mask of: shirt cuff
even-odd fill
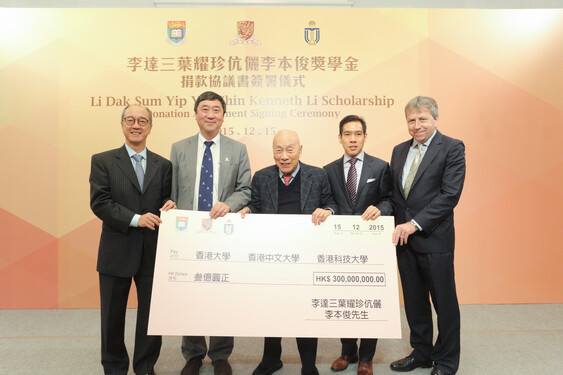
[[[138,221],[140,217],[140,215],[139,214],[135,214],[132,219],[129,225],[131,227],[138,227]]]
[[[420,231],[422,231],[422,229],[420,225],[413,219],[412,218],[410,222]]]

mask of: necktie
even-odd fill
[[[290,174],[284,174],[283,177],[284,183],[287,187],[288,186],[293,176]]]
[[[204,141],[206,148],[203,156],[200,177],[199,195],[198,204],[198,211],[210,211],[212,207],[213,203],[213,160],[210,148],[214,141]]]
[[[404,188],[405,196],[406,197],[408,197],[412,183],[416,174],[419,165],[422,158],[422,151],[423,147],[422,144],[416,144],[418,145],[414,148],[418,148],[418,152],[416,154],[408,173]]]
[[[353,158],[348,161],[350,165],[348,172],[347,180],[346,185],[352,206],[355,205],[356,198],[357,172],[355,167],[355,163],[359,160],[357,158]]]
[[[135,170],[136,174],[141,190],[143,189],[144,179],[144,171],[142,165],[142,161],[143,157],[138,154],[136,154],[131,157],[136,161]]]

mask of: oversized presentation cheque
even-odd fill
[[[363,221],[360,216],[332,216],[316,227],[311,221],[311,215],[248,214],[243,220],[239,214],[229,214],[222,218],[211,220],[208,212],[171,210],[161,214],[148,333],[154,335],[169,335],[283,337],[354,337],[401,338],[397,272],[395,249],[391,241],[394,224],[393,217],[381,217],[374,221]]]

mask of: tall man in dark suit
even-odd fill
[[[356,115],[348,115],[340,121],[338,138],[343,147],[345,154],[340,158],[325,166],[330,183],[338,214],[353,215],[362,215],[363,220],[374,220],[381,215],[393,215],[391,172],[388,163],[378,158],[368,155],[362,150],[367,137],[367,126],[364,119]],[[331,367],[332,371],[344,371],[350,363],[355,363],[359,360],[357,375],[373,375],[372,361],[377,343],[377,338],[362,338],[358,353],[357,338],[341,338],[342,346],[341,356],[334,361]]]
[[[255,173],[251,185],[251,203],[240,211],[243,216],[248,213],[287,214],[311,214],[314,225],[324,222],[329,215],[333,214],[336,208],[332,196],[326,172],[322,169],[299,162],[302,149],[297,133],[289,130],[283,130],[275,135],[273,142],[273,149],[274,159],[276,164],[265,168]],[[253,375],[269,375],[280,369],[283,365],[281,359],[281,338],[265,338],[263,358],[258,367],[254,370]],[[302,364],[301,375],[319,375],[318,371],[315,365],[317,348],[317,338],[296,338]]]
[[[411,139],[396,146],[392,152],[391,166],[393,185],[396,227],[393,234],[393,241],[397,248],[398,266],[402,282],[406,315],[411,332],[409,341],[414,350],[406,357],[392,363],[390,368],[395,371],[410,371],[419,367],[433,367],[431,375],[454,375],[458,369],[460,353],[460,316],[454,277],[454,208],[460,199],[465,177],[465,148],[462,141],[445,136],[437,130],[438,120],[438,108],[434,99],[420,96],[412,99],[405,107],[406,120]],[[438,317],[437,323],[439,334],[433,346],[433,326],[429,293]]]
[[[103,221],[98,255],[97,268],[99,274],[101,305],[101,360],[105,374],[128,374],[129,359],[124,342],[125,314],[132,279],[134,279],[138,297],[138,304],[133,363],[133,369],[136,374],[152,374],[161,349],[161,336],[147,336],[148,320],[157,242],[157,228],[160,223],[159,208],[169,200],[171,189],[172,166],[170,162],[146,148],[146,139],[152,128],[152,114],[148,108],[134,105],[124,108],[121,117],[121,124],[126,144],[120,148],[93,155],[91,164],[90,185],[90,202],[93,213]]]
[[[250,201],[250,181],[251,173],[248,155],[245,145],[226,136],[220,134],[226,108],[225,100],[216,92],[206,91],[198,97],[194,105],[195,118],[200,130],[197,134],[174,143],[171,150],[171,161],[173,166],[172,189],[172,199],[180,209],[190,210],[209,211],[212,219],[225,216],[228,212],[237,212]],[[234,341],[233,337],[209,337],[209,350],[204,336],[184,336],[182,342],[182,352],[186,362],[180,375],[198,375],[202,362],[207,353],[212,361],[215,375],[231,375],[232,371],[228,359],[233,349]]]

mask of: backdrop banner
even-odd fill
[[[297,131],[303,146],[302,162],[321,167],[342,156],[337,127],[344,115],[357,114],[367,121],[365,152],[389,162],[393,147],[409,138],[403,106],[416,95],[434,96],[439,106],[439,131],[465,142],[468,174],[456,214],[456,283],[460,303],[563,303],[562,243],[560,237],[559,213],[563,211],[563,97],[563,9],[488,10],[470,9],[281,8],[242,8],[76,9],[0,8],[0,172],[0,308],[99,308],[99,290],[96,263],[101,225],[89,207],[89,179],[91,155],[124,145],[120,116],[124,106],[139,103],[153,110],[153,126],[147,141],[148,149],[168,158],[172,144],[198,132],[193,105],[202,92],[212,90],[226,98],[226,113],[221,133],[247,145],[252,172],[272,164],[272,136],[285,127]],[[134,287],[129,306],[136,307]]]

